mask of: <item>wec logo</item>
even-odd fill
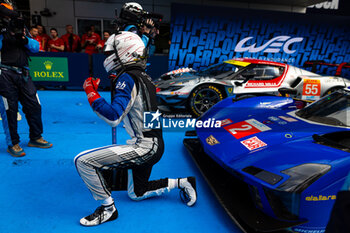
[[[256,43],[253,44],[248,46],[244,47],[247,41],[248,41],[254,38],[252,37],[247,37],[242,40],[237,44],[235,48],[235,52],[245,52],[247,51],[251,53],[257,53],[262,51],[265,53],[276,53],[280,52],[281,48],[285,53],[290,54],[292,54],[296,52],[296,50],[291,50],[290,47],[293,43],[297,43],[303,41],[304,37],[298,37],[292,38],[289,36],[277,36],[270,40],[264,44],[258,47],[256,47]]]

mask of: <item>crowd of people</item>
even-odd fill
[[[56,28],[51,28],[49,32],[50,35],[47,34],[45,28],[41,25],[36,25],[31,27],[30,32],[32,38],[39,42],[40,50],[42,52],[84,52],[90,55],[96,53],[102,52],[105,43],[110,36],[111,33],[108,31],[103,31],[103,39],[101,39],[100,35],[95,32],[95,26],[92,25],[86,29],[86,34],[85,32],[80,39],[79,35],[73,34],[73,25],[66,25],[66,33],[60,37],[59,36]]]

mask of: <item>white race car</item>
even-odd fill
[[[253,59],[231,59],[215,65],[210,66],[202,71],[198,71],[182,69],[177,72],[168,72],[165,80],[161,78],[157,83],[157,96],[160,107],[165,108],[187,109],[192,115],[197,116],[201,115],[215,104],[228,96],[234,96],[237,100],[249,97],[263,95],[279,95],[284,92],[291,94],[292,97],[303,100],[314,101],[325,95],[338,89],[350,86],[350,81],[341,77],[329,76],[324,76],[287,64],[263,60]]]

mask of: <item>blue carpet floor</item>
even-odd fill
[[[182,143],[184,132],[175,131],[169,132],[164,132],[165,146],[165,152],[160,162],[156,164],[151,175],[151,180],[166,177],[181,177],[193,175],[197,177],[198,201],[194,207],[190,208],[184,205],[180,200],[177,189],[163,196],[138,202],[130,200],[125,191],[113,192],[113,196],[120,214],[118,219],[100,226],[87,228],[80,226],[78,219],[92,213],[98,205],[85,186],[76,171],[72,159],[80,152],[84,150],[111,144],[111,130],[109,126],[98,118],[91,110],[84,92],[56,91],[38,91],[43,108],[44,138],[54,143],[53,148],[49,149],[28,148],[28,128],[22,112],[23,119],[19,121],[19,131],[21,138],[21,145],[27,154],[24,158],[17,159],[12,157],[6,152],[5,136],[0,126],[0,175],[1,179],[0,206],[0,233],[31,233],[120,232],[134,233],[147,232],[151,233],[184,232],[240,232],[221,207],[186,151]],[[122,127],[118,127],[118,144],[124,143],[128,136]],[[101,94],[109,100],[109,93],[105,92]]]

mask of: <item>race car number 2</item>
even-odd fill
[[[238,139],[264,131],[270,130],[272,129],[262,123],[254,119],[251,119],[244,121],[229,125],[223,128],[228,131],[231,134],[237,139]]]
[[[303,95],[306,96],[320,96],[321,91],[321,87],[320,80],[306,79],[304,80],[303,91]]]

